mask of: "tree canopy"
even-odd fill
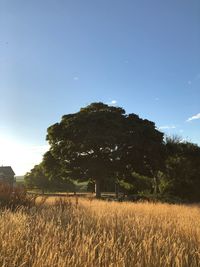
[[[124,109],[107,105],[102,103],[93,103],[77,112],[73,114],[64,115],[59,123],[54,124],[48,128],[47,140],[49,141],[51,154],[62,166],[62,170],[69,176],[79,180],[93,180],[96,185],[96,194],[98,198],[101,193],[101,184],[107,180],[125,179],[130,176],[133,171],[153,177],[156,171],[162,168],[163,140],[163,134],[156,129],[154,123],[150,121],[141,119],[136,114],[126,114]]]
[[[25,181],[27,186],[31,188],[35,187],[37,188],[41,188],[44,193],[44,190],[48,188],[49,186],[49,179],[45,172],[43,168],[42,163],[38,164],[40,165],[35,165],[33,169],[25,175]]]
[[[164,139],[164,134],[158,130],[153,122],[142,118],[135,114],[128,114],[121,107],[110,106],[103,103],[93,103],[72,114],[68,114],[63,116],[60,121],[50,126],[47,130],[47,139],[50,145],[49,151],[44,154],[43,160],[40,164],[35,166],[26,176],[26,183],[30,186],[39,187],[43,190],[51,188],[74,190],[75,183],[84,181],[88,182],[91,188],[95,184],[97,198],[101,196],[101,191],[110,188],[112,191],[120,185],[126,190],[135,194],[149,194],[157,197],[173,199],[174,198],[181,199],[185,201],[200,201],[200,146],[189,142],[183,142],[178,138],[172,137]]]
[[[200,185],[200,148],[198,145],[188,142],[182,142],[176,138],[168,138],[166,142],[167,155],[168,155],[166,162],[166,172],[165,174],[168,181],[168,186],[167,191],[171,194],[185,200],[194,201],[200,201],[200,189],[199,191]]]

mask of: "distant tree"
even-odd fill
[[[25,183],[27,187],[34,188],[39,188],[42,190],[43,194],[44,192],[49,186],[49,179],[45,172],[44,168],[43,168],[42,164],[38,164],[40,165],[35,165],[33,169],[25,175]]]
[[[137,115],[133,114],[126,115],[124,110],[119,107],[114,107],[101,103],[94,103],[82,109],[78,112],[73,114],[64,115],[60,123],[56,123],[48,128],[47,139],[50,145],[50,152],[53,157],[61,166],[62,171],[71,178],[81,180],[90,180],[95,182],[96,192],[96,196],[100,198],[102,184],[108,181],[116,182],[122,179],[126,179],[126,176],[134,171],[140,173],[154,175],[161,167],[161,163],[163,144],[163,134],[156,130],[154,123],[147,120],[140,119]]]

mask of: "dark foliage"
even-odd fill
[[[192,202],[200,200],[200,147],[194,144],[187,142],[183,142],[178,138],[167,138],[164,142],[164,134],[157,130],[154,123],[148,120],[139,118],[137,114],[126,114],[124,109],[107,105],[102,103],[93,103],[74,114],[63,115],[61,121],[49,127],[47,131],[47,139],[50,145],[50,150],[44,155],[42,163],[34,168],[26,176],[26,183],[30,186],[40,187],[43,190],[52,190],[56,188],[60,190],[69,191],[75,191],[75,182],[88,181],[88,190],[95,191],[97,197],[101,197],[101,191],[115,191],[117,196],[120,189],[125,194],[131,194],[154,199],[167,200],[171,199]]]
[[[156,130],[154,123],[140,118],[134,114],[126,114],[122,108],[109,106],[102,103],[93,103],[76,113],[63,116],[61,122],[53,125],[48,128],[47,139],[50,145],[50,154],[60,166],[60,171],[58,172],[77,180],[91,180],[95,182],[97,198],[100,196],[102,184],[110,182],[114,183],[122,179],[130,178],[133,171],[153,177],[155,172],[159,170],[162,166],[163,156],[164,155],[163,134]]]

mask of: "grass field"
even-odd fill
[[[27,211],[20,209],[13,213],[8,210],[1,211],[0,222],[0,266],[5,267],[20,267],[25,266],[44,267],[73,267],[77,266],[98,267],[102,266],[115,267],[147,266],[148,267],[182,266],[187,267],[200,266],[200,208],[198,205],[190,206],[183,206],[163,204],[137,203],[120,203],[101,201],[91,199],[63,198],[59,202],[58,198],[49,197],[44,201],[42,198],[38,199],[38,205]]]

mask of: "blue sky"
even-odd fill
[[[199,0],[170,0],[166,1],[154,0],[56,0],[0,0],[0,150],[0,164],[11,165],[17,174],[23,174],[40,161],[47,146],[45,139],[47,126],[59,121],[63,114],[75,112],[85,105],[95,101],[102,101],[106,103],[113,103],[124,108],[129,113],[136,113],[141,117],[154,121],[161,130],[168,134],[177,134],[190,141],[200,144],[200,4]]]

